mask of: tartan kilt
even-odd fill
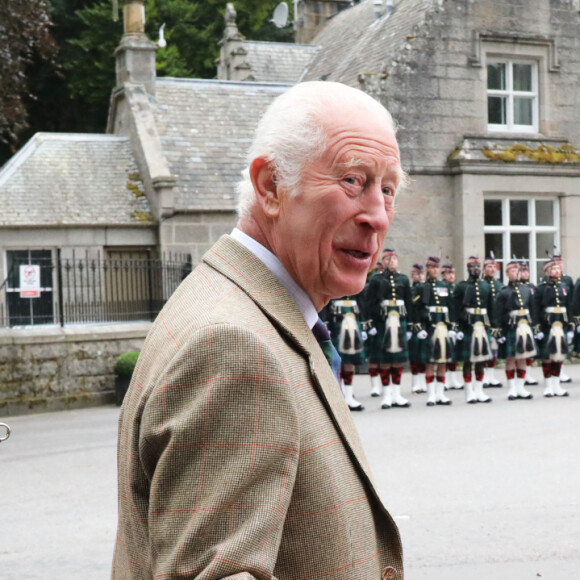
[[[506,329],[505,327],[502,332],[502,333],[506,340],[504,343],[499,344],[498,355],[498,359],[504,359],[516,357],[517,327],[515,326],[510,326]],[[536,351],[537,349],[537,341],[533,340],[536,345]],[[536,355],[536,357],[525,357],[528,358],[535,358],[539,355]]]
[[[403,348],[402,352],[394,353],[388,353],[385,348],[386,321],[379,321],[374,325],[378,333],[374,336],[370,336],[366,343],[369,343],[368,354],[369,362],[373,364],[389,364],[404,363],[409,360],[409,343],[406,338],[407,328],[407,319],[401,316],[399,331],[399,340]]]
[[[433,338],[434,332],[433,327],[431,327],[426,338],[422,340],[417,338],[418,343],[417,352],[417,359],[415,362],[422,364],[445,364],[454,362],[455,358],[455,346],[452,340],[448,339],[451,347],[448,351],[448,356],[445,363],[438,363],[434,362],[433,352],[434,346]]]
[[[468,326],[460,329],[464,334],[464,338],[461,340],[457,340],[455,346],[455,360],[462,362],[471,362],[471,346],[473,335],[473,326]],[[490,329],[486,327],[486,332],[491,346],[491,333]],[[492,360],[493,355],[491,351],[488,360]]]
[[[354,354],[348,354],[341,352],[339,348],[340,344],[340,335],[342,319],[339,323],[330,325],[331,339],[333,344],[340,356],[342,364],[351,364],[357,366],[363,365],[366,360],[365,349],[365,345],[363,342],[363,349],[361,352]],[[357,319],[357,323],[359,334],[362,338],[362,326]]]
[[[570,355],[570,349],[566,339],[566,323],[562,315],[558,316],[554,316],[551,321],[545,320],[541,325],[541,330],[545,337],[541,340],[536,340],[536,346],[540,360],[551,360],[551,354],[548,347],[549,338],[552,327],[551,322],[560,322],[563,326],[565,349],[566,347],[566,355]]]

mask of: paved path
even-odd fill
[[[566,367],[574,379],[568,399],[544,399],[540,387],[530,387],[536,396],[532,401],[506,401],[507,388],[486,390],[494,399],[493,404],[465,405],[462,391],[451,392],[454,406],[427,408],[424,394],[412,397],[413,408],[380,410],[380,399],[371,398],[369,377],[355,377],[355,391],[368,409],[355,415],[381,494],[400,526],[404,547],[408,580],[580,580],[580,365]],[[102,408],[15,417],[4,420],[12,426],[12,437],[0,446],[0,580],[99,580],[108,579],[116,526],[116,485],[115,462],[117,407]],[[410,393],[410,376],[404,374],[403,393]]]

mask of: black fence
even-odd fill
[[[73,252],[67,257],[63,257],[59,251],[56,259],[52,259],[52,251],[17,251],[8,253],[8,276],[0,286],[0,326],[9,327],[40,325],[61,325],[153,320],[179,284],[191,270],[191,255],[166,254],[160,259],[151,259],[146,252],[122,252],[102,258],[98,253],[92,257],[86,251],[81,258]],[[36,272],[40,274],[36,284],[38,297],[27,297],[23,287],[23,267],[37,266]]]

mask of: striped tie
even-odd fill
[[[318,342],[336,377],[339,384],[340,384],[340,373],[341,359],[339,354],[331,340],[330,334],[323,321],[319,318],[314,326],[312,330],[314,335]]]

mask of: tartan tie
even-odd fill
[[[330,334],[323,321],[319,317],[312,330],[314,335],[318,342],[337,379],[337,380],[340,385],[340,375],[341,359],[339,354],[331,340]]]

